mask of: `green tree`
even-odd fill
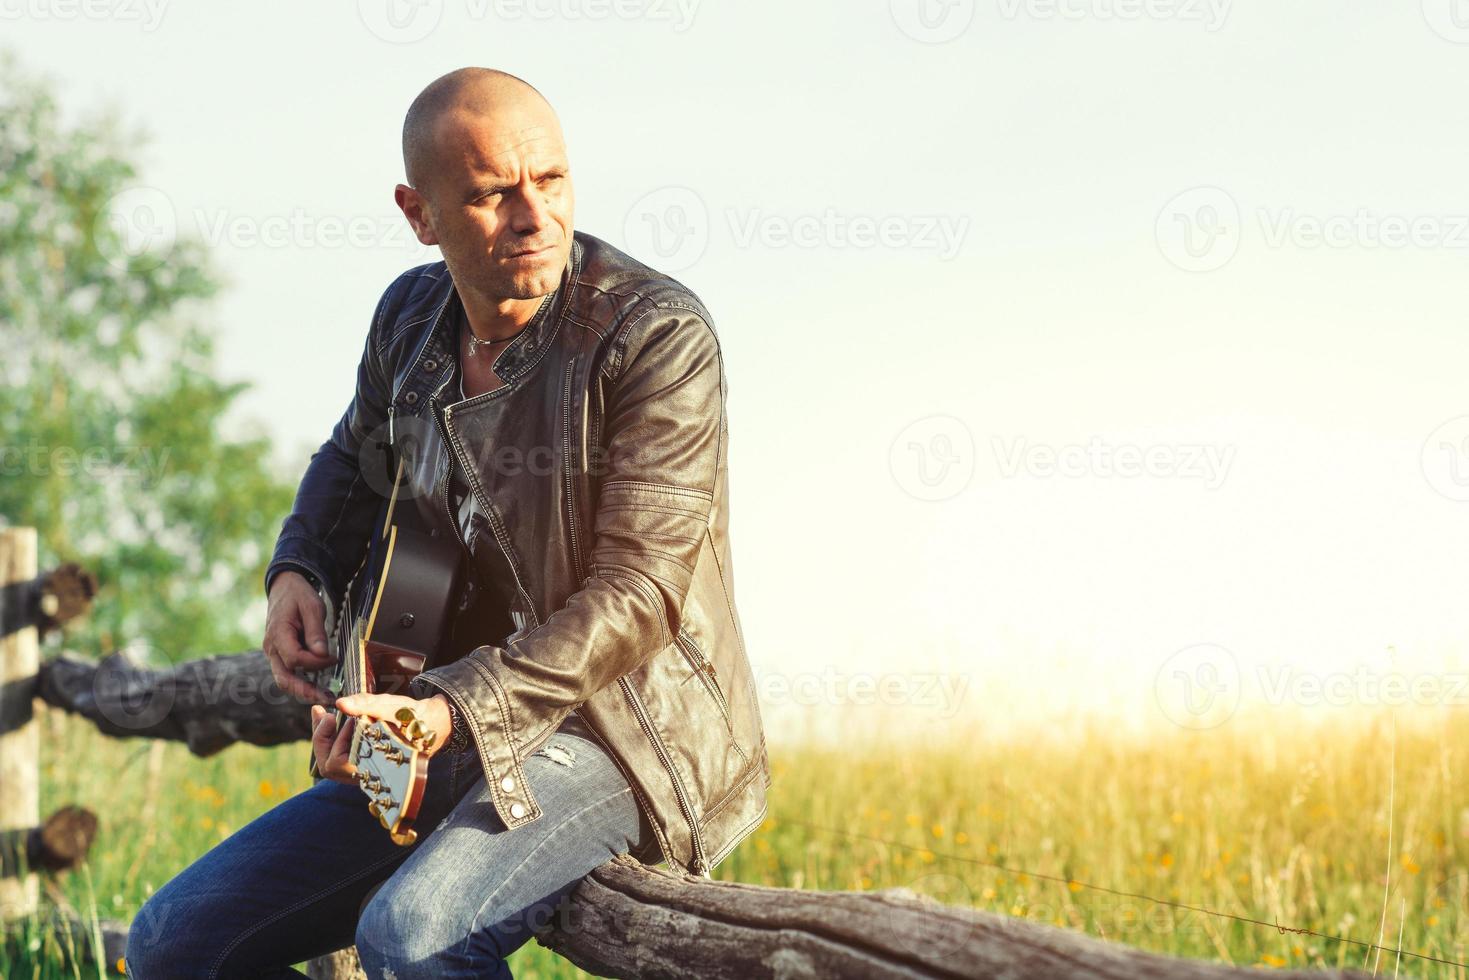
[[[70,631],[69,646],[103,652],[140,640],[166,659],[182,659],[254,645],[261,616],[261,575],[293,490],[272,467],[270,442],[256,430],[243,439],[224,434],[224,417],[246,385],[216,379],[208,301],[219,288],[203,245],[168,235],[161,193],[143,186],[124,146],[135,145],[104,112],[66,127],[49,82],[22,72],[12,55],[0,55],[0,432],[0,522],[37,527],[43,568],[72,559],[97,572],[103,588],[90,618]]]

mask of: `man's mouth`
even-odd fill
[[[543,247],[512,253],[509,258],[523,258],[536,256],[550,250],[552,246],[548,245]]]

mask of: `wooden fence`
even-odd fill
[[[614,977],[683,978],[995,978],[1045,980],[1061,976],[1100,980],[1221,980],[1258,975],[1252,970],[1159,956],[1061,929],[971,909],[945,906],[901,888],[870,892],[817,892],[716,881],[646,866],[623,854],[595,870],[572,894],[569,907],[537,940],[592,974]],[[261,650],[203,658],[163,670],[146,670],[115,654],[98,661],[68,653],[40,661],[39,635],[86,609],[97,583],[73,565],[37,576],[35,531],[0,527],[0,855],[0,919],[46,915],[76,936],[91,932],[77,911],[67,906],[54,881],[84,859],[96,833],[96,817],[69,805],[40,820],[37,707],[81,715],[107,735],[182,741],[195,755],[210,755],[238,742],[267,746],[309,738],[308,709],[280,693]],[[309,975],[320,978],[361,977],[353,950],[312,962]],[[126,946],[127,924],[104,920],[100,928],[108,966],[118,963]],[[1272,971],[1272,977],[1345,978],[1361,975],[1336,972]]]

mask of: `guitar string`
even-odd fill
[[[1088,890],[1227,919],[1250,925],[1272,928],[1280,933],[1308,936],[1327,941],[1361,947],[1369,953],[1373,950],[1461,968],[1469,969],[1469,963],[1320,932],[1306,928],[1286,926],[1279,923],[1151,896],[1081,881],[1077,879],[1045,874],[970,857],[892,841],[870,835],[812,823],[797,819],[780,817],[777,821],[828,833],[918,852],[924,852],[950,860],[979,866],[1017,875],[1022,875]]]

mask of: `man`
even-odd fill
[[[533,87],[503,72],[468,67],[435,80],[411,105],[402,133],[406,178],[395,199],[421,242],[440,247],[444,261],[408,270],[385,290],[370,324],[353,402],[308,467],[265,577],[269,606],[264,648],[281,689],[312,701],[314,765],[325,778],[224,840],[154,895],[135,920],[126,957],[131,976],[292,976],[291,964],[355,943],[372,977],[509,977],[504,962],[590,870],[621,851],[704,876],[763,820],[770,777],[759,710],[735,608],[727,520],[725,374],[709,315],[694,293],[590,235],[574,231],[572,176],[557,115]],[[361,694],[335,699],[303,676],[330,667],[322,597],[340,597],[362,560],[387,492],[374,452],[385,434],[404,469],[398,504],[462,543],[468,580],[452,643],[403,695]],[[387,718],[407,704],[435,734],[416,844],[397,846],[368,811],[347,752],[356,719]],[[329,704],[351,717],[338,732]]]

